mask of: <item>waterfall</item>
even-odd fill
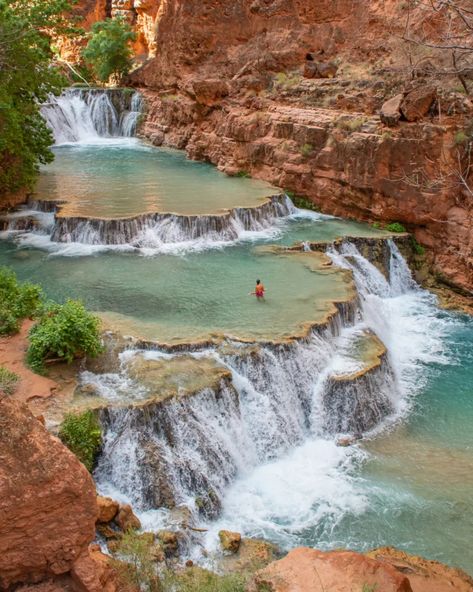
[[[84,143],[96,141],[100,138],[125,137],[131,137],[135,135],[138,119],[142,110],[142,98],[138,92],[129,93],[119,89],[72,89],[65,90],[58,98],[51,94],[47,103],[42,105],[41,112],[53,133],[56,145],[71,143]]]
[[[287,343],[240,345],[229,343],[191,355],[208,356],[231,371],[231,380],[217,387],[163,403],[145,402],[129,407],[110,405],[100,413],[105,435],[103,452],[96,471],[97,484],[103,491],[118,490],[142,511],[185,504],[204,517],[213,518],[220,512],[228,489],[241,476],[282,458],[310,441],[321,439],[335,440],[341,435],[361,436],[379,427],[402,410],[399,403],[403,397],[400,362],[397,356],[386,350],[379,338],[384,320],[373,316],[365,301],[371,298],[389,299],[403,286],[409,291],[413,286],[410,273],[394,243],[386,243],[391,256],[390,281],[346,241],[338,251],[331,250],[331,254],[336,263],[353,269],[361,300],[343,308],[325,325],[315,327],[307,338]],[[147,351],[145,355],[163,357],[161,352]],[[122,367],[122,381],[127,379],[126,367]],[[103,396],[111,398],[104,385]],[[140,350],[127,355],[140,355]]]

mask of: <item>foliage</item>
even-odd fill
[[[362,588],[362,592],[376,592],[378,585],[376,584],[370,585],[365,583]]]
[[[401,223],[397,222],[393,222],[386,225],[385,228],[388,232],[401,233],[405,233],[406,229]]]
[[[296,195],[291,192],[286,192],[286,195],[291,198],[292,201],[297,208],[309,210],[314,211],[318,211],[317,206],[307,198],[300,196]]]
[[[91,67],[97,79],[102,82],[107,82],[112,76],[116,79],[119,79],[128,73],[132,65],[132,50],[130,46],[130,42],[134,41],[136,37],[129,24],[122,18],[109,19],[95,23],[92,27],[88,43],[83,52],[83,56],[85,60]]]
[[[306,143],[305,144],[301,146],[300,151],[303,157],[304,156],[306,158],[308,157],[312,154],[313,150],[313,148],[312,144]]]
[[[101,429],[97,419],[93,411],[89,410],[81,414],[67,414],[60,428],[59,436],[62,441],[79,459],[86,467],[90,471],[93,469],[94,463],[102,442]]]
[[[235,177],[244,178],[251,178],[251,176],[249,172],[245,170],[240,170],[234,175]]]
[[[0,267],[0,334],[9,334],[18,332],[21,319],[32,316],[37,310],[41,302],[42,296],[42,292],[39,286],[28,283],[19,283],[14,272],[6,267]]]
[[[15,373],[0,365],[0,391],[8,395],[12,395],[15,391],[20,377]]]
[[[31,188],[41,164],[49,162],[54,158],[49,148],[52,143],[52,135],[40,114],[40,104],[47,100],[49,93],[58,94],[66,82],[57,68],[51,66],[53,53],[50,42],[50,36],[70,34],[73,30],[64,15],[70,5],[68,0],[17,0],[13,3],[9,0],[0,0],[0,195],[14,192],[24,188]]]
[[[27,360],[32,369],[39,372],[43,371],[45,362],[52,359],[61,359],[70,364],[75,357],[87,355],[93,357],[98,355],[102,349],[99,332],[99,319],[87,311],[80,301],[68,300],[63,304],[49,303],[44,307],[39,322],[30,330],[30,343],[27,353]]]
[[[197,567],[193,567],[179,572],[175,572],[167,571],[163,574],[161,591],[166,592],[244,592],[246,584],[245,578],[241,574],[237,573],[221,576],[203,569]]]
[[[129,530],[123,534],[115,549],[116,553],[122,560],[120,561],[115,559],[113,563],[114,569],[122,583],[127,587],[130,586],[148,592],[162,592],[157,572],[157,566],[155,556],[155,550],[156,548],[153,537],[146,536],[150,533],[140,534],[133,530]]]
[[[278,72],[274,79],[274,87],[281,89],[289,89],[298,85],[301,81],[301,76],[299,72],[294,72],[288,75],[284,72]]]
[[[422,256],[425,254],[425,247],[418,243],[416,239],[412,236],[411,239],[412,248],[417,255]]]
[[[374,222],[372,225],[372,227],[376,229],[380,229],[381,228],[381,224],[378,222]]]

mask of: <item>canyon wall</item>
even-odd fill
[[[473,224],[471,184],[463,183],[464,163],[459,164],[465,148],[455,138],[467,125],[473,111],[469,99],[436,80],[412,79],[407,70],[404,44],[400,40],[407,16],[406,7],[398,2],[344,0],[312,2],[302,0],[202,1],[164,0],[154,5],[157,54],[132,74],[130,83],[143,89],[149,106],[142,134],[157,145],[167,145],[185,149],[191,158],[210,161],[229,174],[250,174],[312,200],[323,212],[362,220],[403,223],[430,252],[434,270],[442,280],[470,294],[473,287]],[[421,98],[433,88],[438,97],[425,117],[415,116],[391,129],[382,124],[377,114],[384,102],[394,95],[414,90]],[[338,71],[333,78],[306,79],[302,74],[309,63],[336,64]],[[436,30],[435,15],[421,8],[408,15],[418,31]]]
[[[458,91],[459,80],[432,76],[432,57],[425,48],[403,42],[407,24],[420,37],[438,38],[442,31],[442,14],[426,4],[388,0],[195,0],[111,0],[107,14],[125,16],[137,31],[136,53],[138,66],[127,82],[143,90],[149,104],[142,134],[155,144],[184,148],[191,158],[208,160],[229,174],[252,174],[311,200],[324,212],[367,221],[400,222],[413,232],[420,243],[428,247],[433,269],[441,280],[471,295],[473,288],[473,195],[469,161],[464,162],[471,140],[468,128],[473,109],[470,99]],[[398,125],[389,129],[377,116],[385,100],[410,92],[413,97]],[[90,23],[91,15],[103,11],[99,0],[95,5],[87,0],[82,9]],[[435,55],[435,65],[443,61],[444,55]]]

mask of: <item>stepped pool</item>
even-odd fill
[[[40,283],[48,296],[60,300],[77,296],[103,317],[107,326],[142,339],[127,342],[114,368],[84,370],[74,405],[98,408],[104,432],[104,447],[94,474],[100,491],[132,503],[147,530],[175,524],[174,506],[187,506],[197,528],[186,540],[185,554],[205,565],[218,555],[218,530],[224,528],[275,541],[285,549],[304,544],[322,548],[394,546],[473,571],[471,548],[473,472],[473,319],[438,309],[435,298],[416,285],[401,253],[402,241],[371,227],[296,209],[283,195],[261,208],[273,188],[248,179],[228,179],[206,164],[190,162],[178,153],[149,147],[123,135],[133,130],[140,99],[74,91],[49,104],[47,117],[59,143],[57,162],[44,170],[35,202],[3,218],[0,245],[0,265],[10,265],[21,279]],[[258,302],[248,294],[259,277],[267,287],[266,302]],[[67,201],[59,212],[43,202]],[[155,217],[156,212],[173,211],[173,217]],[[336,445],[349,436],[350,447]]]

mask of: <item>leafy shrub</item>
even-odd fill
[[[245,170],[240,170],[242,171],[238,171],[234,176],[236,177],[243,178],[251,178],[251,176],[249,172]]]
[[[0,392],[3,392],[7,395],[12,395],[15,391],[19,380],[19,376],[15,373],[0,365]]]
[[[130,44],[136,37],[129,24],[123,18],[110,18],[93,24],[87,45],[84,49],[82,53],[86,63],[90,65],[97,79],[102,82],[106,82],[113,76],[118,79],[127,74],[131,68],[132,64],[132,50]]]
[[[414,237],[411,237],[412,248],[417,255],[422,256],[425,254],[425,247],[424,247],[420,244],[417,241]]]
[[[307,143],[303,145],[302,145],[300,149],[301,154],[306,158],[310,156],[311,155],[313,151],[313,147],[311,144]]]
[[[30,331],[30,343],[27,353],[27,360],[32,369],[39,372],[44,371],[44,365],[48,360],[59,359],[71,363],[75,357],[87,355],[93,357],[97,356],[102,350],[99,332],[99,319],[87,311],[80,301],[68,300],[63,304],[49,303],[44,308],[39,321]]]
[[[93,469],[94,463],[102,442],[101,430],[100,425],[93,411],[89,410],[81,414],[67,414],[60,428],[59,436],[62,441],[79,459],[86,467],[90,472]]]
[[[377,229],[381,229],[381,224],[378,222],[374,222],[372,225],[373,228]]]
[[[18,331],[21,319],[32,316],[37,310],[40,305],[42,298],[42,292],[39,286],[28,283],[19,283],[14,272],[6,267],[0,267],[0,334],[10,334]]]
[[[394,223],[387,224],[385,228],[387,231],[397,233],[405,233],[406,229],[401,223],[397,222],[392,222]]]

